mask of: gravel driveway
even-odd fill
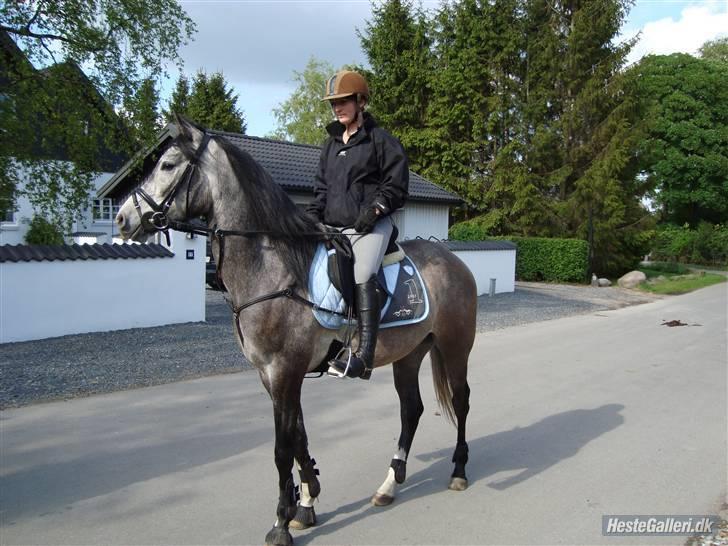
[[[0,344],[0,408],[16,407],[42,401],[63,399],[166,383],[208,375],[238,372],[251,368],[242,355],[233,334],[230,310],[219,292],[207,290],[206,322],[66,336],[35,341]],[[534,283],[517,283],[516,292],[478,298],[478,332],[484,332],[534,322],[593,312],[653,301],[656,297],[652,295],[623,289]]]

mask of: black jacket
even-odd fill
[[[397,139],[378,126],[371,115],[364,113],[364,123],[345,145],[342,139],[344,126],[337,121],[327,127],[330,136],[323,147],[318,170],[314,183],[314,200],[307,208],[308,212],[316,216],[326,224],[341,227],[352,227],[362,210],[377,207],[386,215],[403,206],[408,194],[409,172],[407,159],[403,148]]]

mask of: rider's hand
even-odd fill
[[[373,208],[367,208],[360,213],[354,225],[355,231],[361,233],[369,233],[373,228],[375,224],[379,217],[377,209]]]

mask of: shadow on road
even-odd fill
[[[517,485],[537,475],[564,460],[574,456],[591,441],[619,427],[625,421],[621,413],[625,406],[618,404],[608,404],[597,408],[575,410],[552,415],[525,427],[518,427],[469,441],[470,453],[467,472],[471,488],[485,480],[485,485],[496,490],[503,490]],[[369,504],[369,497],[342,506],[334,511],[318,515],[319,526],[302,535],[296,534],[295,540],[298,545],[310,543],[317,538],[337,531],[376,512],[391,509],[409,500],[442,493],[446,487],[452,468],[451,458],[454,447],[423,454],[415,454],[416,459],[432,462],[426,468],[408,477],[391,507],[375,508]],[[327,522],[342,515],[347,516],[328,525]]]

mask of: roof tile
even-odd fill
[[[0,245],[0,263],[7,262],[58,261],[93,260],[141,258],[160,258],[173,257],[174,255],[170,250],[160,244],[106,244],[60,245]]]

